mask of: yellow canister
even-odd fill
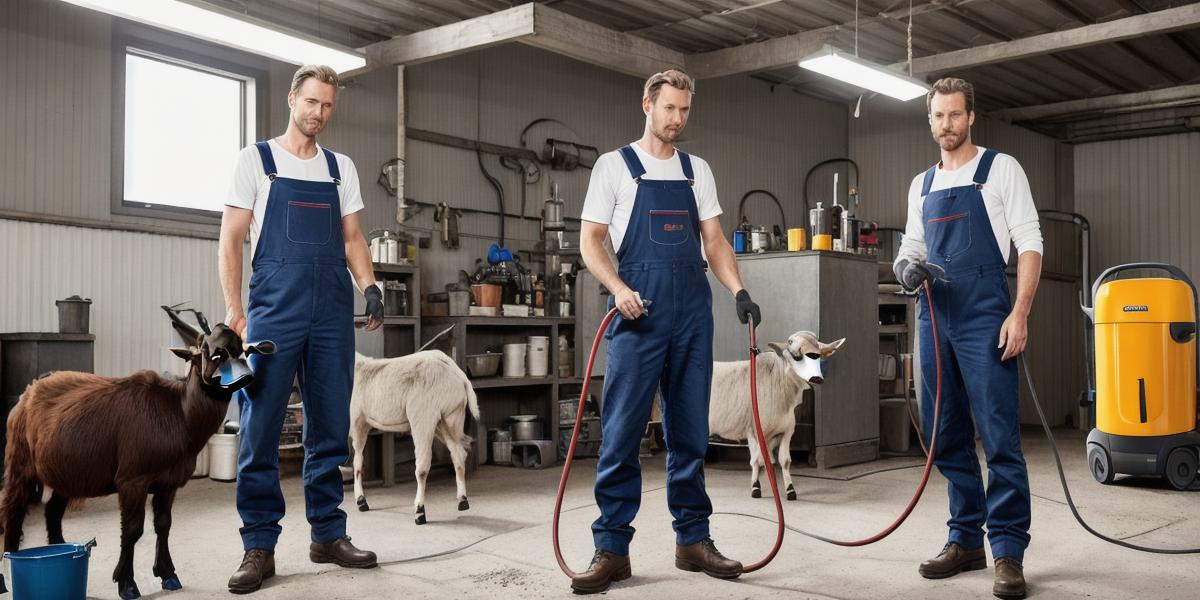
[[[1110,281],[1099,286],[1095,296],[1096,426],[1101,432],[1126,436],[1166,436],[1196,429],[1196,336],[1190,332],[1196,320],[1194,297],[1188,282],[1167,278],[1135,278]]]
[[[787,230],[788,251],[798,251],[805,250],[807,246],[806,241],[806,230],[803,228],[791,228]]]
[[[832,235],[828,234],[818,234],[813,236],[813,250],[832,250]]]

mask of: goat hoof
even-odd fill
[[[465,497],[459,500],[458,509],[460,511],[467,511],[470,507],[468,500]]]
[[[370,509],[369,505],[364,496],[359,496],[356,501],[359,511],[364,512],[369,511]]]
[[[135,582],[130,580],[128,583],[118,583],[118,595],[123,600],[134,600],[141,597],[140,592]]]
[[[754,498],[760,498],[762,497],[761,488],[757,487],[753,487],[751,493],[751,497]]]
[[[786,497],[787,501],[795,501],[797,498],[797,492],[793,489],[788,489]]]
[[[182,589],[182,585],[177,575],[173,574],[162,578],[161,579],[161,585],[163,590],[172,591],[176,591]]]
[[[417,515],[415,519],[415,525],[423,525],[427,523],[426,517],[423,513]]]

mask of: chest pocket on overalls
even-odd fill
[[[689,215],[688,210],[649,210],[649,225],[650,229],[649,236],[652,242],[662,245],[676,245],[684,243],[690,238]]]
[[[287,236],[289,240],[295,243],[322,245],[328,243],[331,237],[333,217],[333,208],[329,203],[294,201],[288,201],[287,212]]]
[[[927,238],[930,243],[929,249],[931,257],[946,259],[954,257],[968,250],[972,242],[971,213],[966,207],[955,207],[953,203],[954,197],[948,197],[944,201],[951,206],[946,215],[929,219],[926,224]]]

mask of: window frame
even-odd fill
[[[112,74],[112,158],[110,206],[111,214],[165,221],[220,225],[222,212],[216,211],[125,201],[125,144],[126,68],[127,54],[131,53],[170,64],[218,75],[240,78],[253,81],[255,89],[255,123],[247,123],[246,104],[243,95],[242,114],[243,126],[251,132],[256,140],[266,139],[268,128],[269,59],[179,35],[128,22],[121,22],[113,31]],[[187,165],[180,165],[182,178],[193,177]]]

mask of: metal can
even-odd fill
[[[371,240],[370,245],[370,249],[373,263],[382,263],[382,249],[381,238],[376,237]]]
[[[384,250],[385,259],[384,262],[394,264],[399,262],[399,243],[397,239],[393,238],[388,238],[384,243],[385,252]]]
[[[735,253],[747,253],[746,244],[746,235],[745,231],[739,229],[734,231],[733,238],[733,245]]]

